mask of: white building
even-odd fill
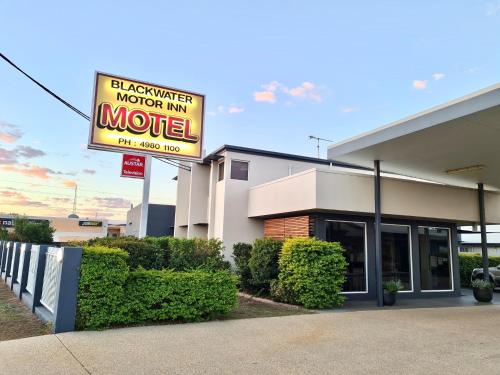
[[[500,224],[500,160],[498,156],[498,135],[500,131],[500,84],[331,146],[328,151],[330,160],[326,160],[227,145],[206,156],[202,163],[192,163],[189,170],[179,169],[174,235],[181,237],[221,238],[224,242],[226,259],[231,260],[232,246],[237,242],[250,242],[261,237],[285,238],[299,236],[314,236],[320,239],[339,242],[343,245],[348,262],[347,281],[344,287],[345,293],[358,298],[376,298],[378,304],[382,305],[382,285],[384,281],[400,279],[404,286],[403,295],[452,296],[461,293],[458,266],[458,227],[480,224],[482,235],[483,262],[487,263],[486,224]]]

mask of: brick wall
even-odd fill
[[[267,237],[277,239],[283,239],[291,237],[309,237],[314,235],[314,221],[312,216],[304,215],[305,216],[300,216],[280,218],[268,219],[264,220],[264,237]]]

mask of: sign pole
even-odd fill
[[[138,238],[144,238],[147,234],[148,211],[149,201],[150,184],[151,176],[151,172],[152,156],[147,154],[145,162],[145,171],[143,183],[143,192],[141,210],[140,224],[139,229],[139,233]]]

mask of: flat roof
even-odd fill
[[[328,158],[371,168],[374,160],[380,160],[382,171],[448,184],[466,187],[477,187],[477,183],[482,182],[487,189],[496,190],[500,189],[500,103],[500,83],[481,90],[362,134],[335,144],[328,148]]]
[[[219,155],[224,151],[230,151],[261,156],[298,161],[307,162],[317,164],[330,165],[365,170],[372,170],[372,167],[365,167],[330,159],[324,159],[292,154],[272,151],[225,144],[208,155],[203,159],[203,163],[208,163],[213,160],[218,160],[223,156]]]

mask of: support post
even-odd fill
[[[488,250],[487,243],[486,224],[485,215],[484,192],[484,188],[483,183],[478,183],[478,192],[479,214],[480,224],[481,240],[482,256],[482,260],[483,272],[484,280],[489,281],[489,267]]]
[[[142,238],[146,237],[147,233],[148,212],[150,187],[151,171],[152,157],[149,155],[147,155],[145,161],[145,174],[143,184],[143,192],[141,210],[141,214],[139,228],[139,232],[138,237]]]
[[[377,306],[382,308],[383,304],[383,295],[382,272],[382,262],[381,239],[381,208],[380,165],[380,161],[375,159],[374,164],[374,188],[375,196],[374,194],[375,212],[375,220],[374,224],[375,232],[375,263],[376,285]]]

